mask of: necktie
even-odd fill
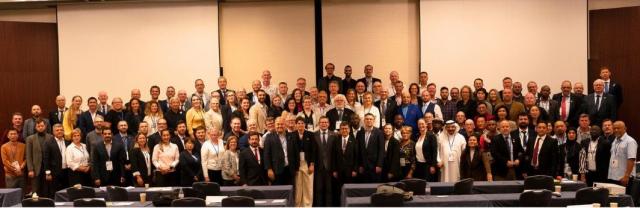
[[[360,95],[359,98],[359,102],[362,103],[362,95]]]
[[[561,106],[561,117],[563,121],[566,121],[567,119],[567,111],[566,100],[566,96],[564,96],[562,97]]]
[[[383,114],[386,115],[386,102],[383,101],[381,104],[381,109]]]
[[[505,141],[507,144],[509,149],[509,153],[510,159],[511,160],[515,159],[513,157],[513,148],[512,143],[510,139],[511,138],[507,136],[506,138],[505,136]]]
[[[258,152],[258,148],[254,148],[254,155],[259,164],[260,164],[260,158]]]
[[[104,104],[102,107],[102,113],[106,115],[107,112],[106,107]]]
[[[58,116],[58,120],[62,122],[63,116],[64,111],[63,110],[59,110]]]
[[[609,93],[609,82],[607,82],[609,81],[605,82],[605,93]]]
[[[369,147],[368,146],[368,142],[370,137],[370,132],[368,129],[365,134],[365,148]]]
[[[599,110],[600,106],[600,95],[596,95],[596,101],[595,106],[596,104],[596,110]]]
[[[343,138],[342,146],[343,154],[346,150],[346,148],[348,140],[345,138]]]
[[[343,110],[338,110],[338,115],[339,119],[338,120],[342,121],[343,114]],[[335,127],[338,128],[340,127]]]
[[[521,132],[523,136],[522,135],[523,140],[521,145],[525,148],[523,149],[526,149],[527,140],[528,140],[527,136],[527,132],[525,131],[521,131]]]
[[[541,138],[539,137],[538,137],[535,143],[534,149],[533,152],[532,161],[532,165],[537,168],[538,166],[538,156],[539,146],[539,142]]]
[[[324,130],[322,133],[322,140],[323,146],[326,146],[326,133]]]

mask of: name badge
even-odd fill
[[[314,129],[313,124],[307,124],[307,125],[306,129],[309,130],[313,130]]]
[[[112,161],[106,161],[105,163],[106,169],[107,171],[111,171],[113,170],[113,166]]]
[[[305,160],[305,152],[300,152],[300,158],[301,162],[303,160]]]
[[[448,160],[450,162],[454,162],[455,161],[455,157],[453,153],[449,153]]]
[[[401,167],[402,167],[406,166],[406,162],[405,158],[400,158],[400,163]]]
[[[386,124],[386,120],[383,118],[381,118],[382,126],[383,128]]]
[[[618,161],[619,160],[613,160],[611,166],[613,168],[618,168],[618,164],[619,166]]]
[[[338,131],[339,131],[340,127],[340,125],[342,121],[336,121],[336,125],[335,130]]]

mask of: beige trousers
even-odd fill
[[[313,203],[313,173],[309,175],[307,162],[306,162],[303,157],[300,161],[300,165],[299,169],[296,174],[295,179],[295,207],[311,207]]]

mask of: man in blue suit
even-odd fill
[[[87,102],[87,104],[89,108],[90,109],[86,111],[82,113],[81,113],[78,119],[78,127],[81,129],[83,136],[84,139],[88,133],[94,130],[95,130],[94,121],[95,117],[98,115],[105,116],[103,113],[98,110],[98,100],[94,97],[90,97]]]
[[[421,117],[422,119],[423,115],[418,106],[410,103],[411,99],[409,92],[403,92],[402,95],[402,105],[398,108],[398,112],[397,113],[403,116],[405,125],[407,125],[411,126],[413,130],[413,134],[416,135],[418,134],[417,122]]]

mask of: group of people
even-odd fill
[[[636,141],[627,134],[624,122],[617,120],[617,109],[622,102],[622,88],[610,80],[611,72],[607,67],[601,68],[600,78],[593,83],[593,93],[584,96],[582,83],[561,82],[561,92],[553,95],[549,86],[543,85],[539,91],[536,81],[528,82],[524,93],[522,84],[506,76],[501,89],[486,90],[482,79],[475,79],[472,87],[441,87],[437,99],[435,83],[428,83],[428,72],[420,72],[418,83],[411,83],[406,90],[397,72],[391,72],[388,84],[373,76],[373,65],[364,66],[365,77],[353,80],[351,66],[344,67],[344,79],[335,75],[335,65],[330,63],[325,66],[326,75],[318,80],[317,87],[306,88],[306,79],[300,77],[291,93],[286,82],[272,84],[270,71],[264,70],[260,80],[253,81],[251,91],[228,89],[226,77],[217,78],[218,89],[206,94],[204,80],[195,80],[195,91],[189,98],[185,90],[178,91],[170,86],[166,88],[166,99],[160,100],[161,89],[157,86],[150,87],[151,100],[142,101],[140,89],[132,89],[130,101],[124,104],[122,98],[116,97],[108,104],[108,95],[105,91],[87,99],[86,111],[82,111],[83,98],[75,95],[67,108],[65,96],[56,96],[56,107],[46,119],[39,105],[33,105],[29,119],[19,113],[13,114],[10,128],[3,134],[1,151],[6,187],[25,187],[25,182],[30,181],[31,191],[50,198],[57,191],[76,184],[87,186],[188,186],[199,181],[214,182],[227,186],[294,185],[296,206],[339,206],[341,186],[346,183],[368,183],[391,182],[409,178],[418,178],[430,181],[454,182],[464,178],[479,180],[520,180],[529,175],[547,175],[559,178],[577,176],[590,185],[594,182],[609,182],[626,185],[635,177]]]

